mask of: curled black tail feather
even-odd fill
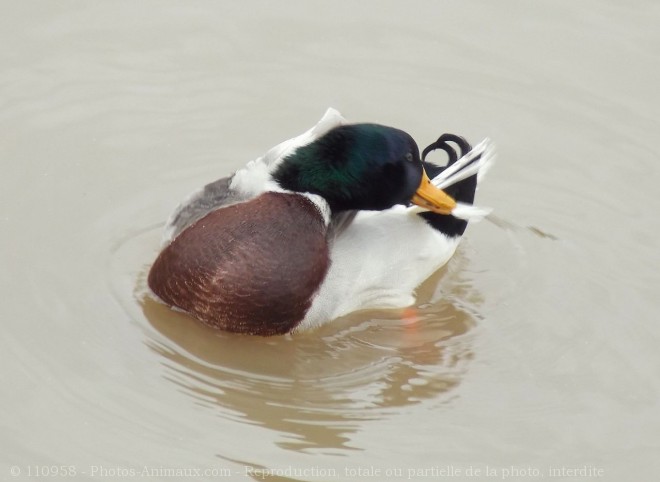
[[[436,141],[425,148],[422,153],[422,161],[424,161],[427,155],[434,150],[441,149],[447,153],[449,157],[449,161],[445,168],[450,166],[456,162],[461,157],[465,156],[472,148],[468,142],[463,137],[452,134],[446,133],[440,136],[437,141]],[[454,142],[460,149],[460,155],[456,152],[455,148],[447,142]]]
[[[432,179],[448,168],[472,149],[471,145],[462,137],[452,134],[443,134],[436,141],[425,148],[422,153],[422,162],[428,176]],[[423,218],[434,228],[450,237],[459,237],[465,232],[468,222],[450,215],[446,215],[430,212],[424,212],[417,214]],[[443,189],[445,192],[459,202],[470,204],[474,202],[477,183],[477,178],[476,174]],[[437,149],[445,150],[449,158],[446,166],[441,166],[425,161],[426,155]],[[450,142],[456,144],[458,150],[453,146]],[[479,159],[479,155],[475,160]]]

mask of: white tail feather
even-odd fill
[[[480,207],[469,204],[458,202],[456,207],[452,211],[452,215],[457,218],[477,222],[482,220],[492,212],[492,208],[488,208]]]
[[[477,174],[477,183],[481,180],[486,171],[491,167],[496,158],[494,145],[487,137],[464,156],[442,172],[432,180],[433,184],[440,189],[444,189],[473,175]],[[492,208],[483,208],[459,202],[452,212],[452,216],[462,219],[473,221],[479,221],[492,212]]]
[[[438,188],[443,189],[456,183],[478,172],[487,167],[494,159],[494,147],[488,138],[485,139],[452,165],[447,168],[432,180],[433,184]]]

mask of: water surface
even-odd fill
[[[654,2],[367,2],[351,3],[286,2],[277,8],[269,2],[26,2],[6,4],[0,24],[0,166],[0,284],[5,295],[2,305],[1,479],[30,480],[50,466],[73,467],[79,480],[166,478],[160,469],[211,469],[202,479],[256,479],[278,473],[272,480],[440,480],[530,480],[542,475],[560,480],[654,480],[660,471],[660,371],[658,309],[658,159],[660,52],[660,7]],[[425,146],[443,132],[456,132],[475,142],[488,135],[497,143],[499,160],[478,194],[480,204],[495,207],[498,218],[471,226],[455,258],[420,288],[416,318],[403,311],[362,312],[310,333],[263,339],[214,332],[145,298],[145,275],[157,252],[162,224],[178,201],[195,187],[224,175],[313,124],[330,105],[352,120],[378,122],[403,128]]]

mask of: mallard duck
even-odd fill
[[[279,144],[232,175],[210,183],[192,194],[178,206],[166,223],[162,250],[149,271],[148,285],[157,298],[173,308],[186,312],[208,325],[228,331],[268,336],[315,327],[356,310],[371,308],[400,308],[414,304],[414,289],[452,257],[471,217],[485,214],[472,206],[480,171],[492,161],[492,149],[486,140],[473,150],[463,138],[446,134],[421,153],[412,137],[402,130],[377,124],[351,124],[331,108],[313,128],[299,136]],[[447,166],[439,166],[424,160],[429,151],[444,149],[450,158]],[[460,147],[460,157],[450,142]]]

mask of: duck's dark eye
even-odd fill
[[[413,154],[409,152],[409,153],[406,154],[405,159],[410,162],[414,161],[413,160]]]

